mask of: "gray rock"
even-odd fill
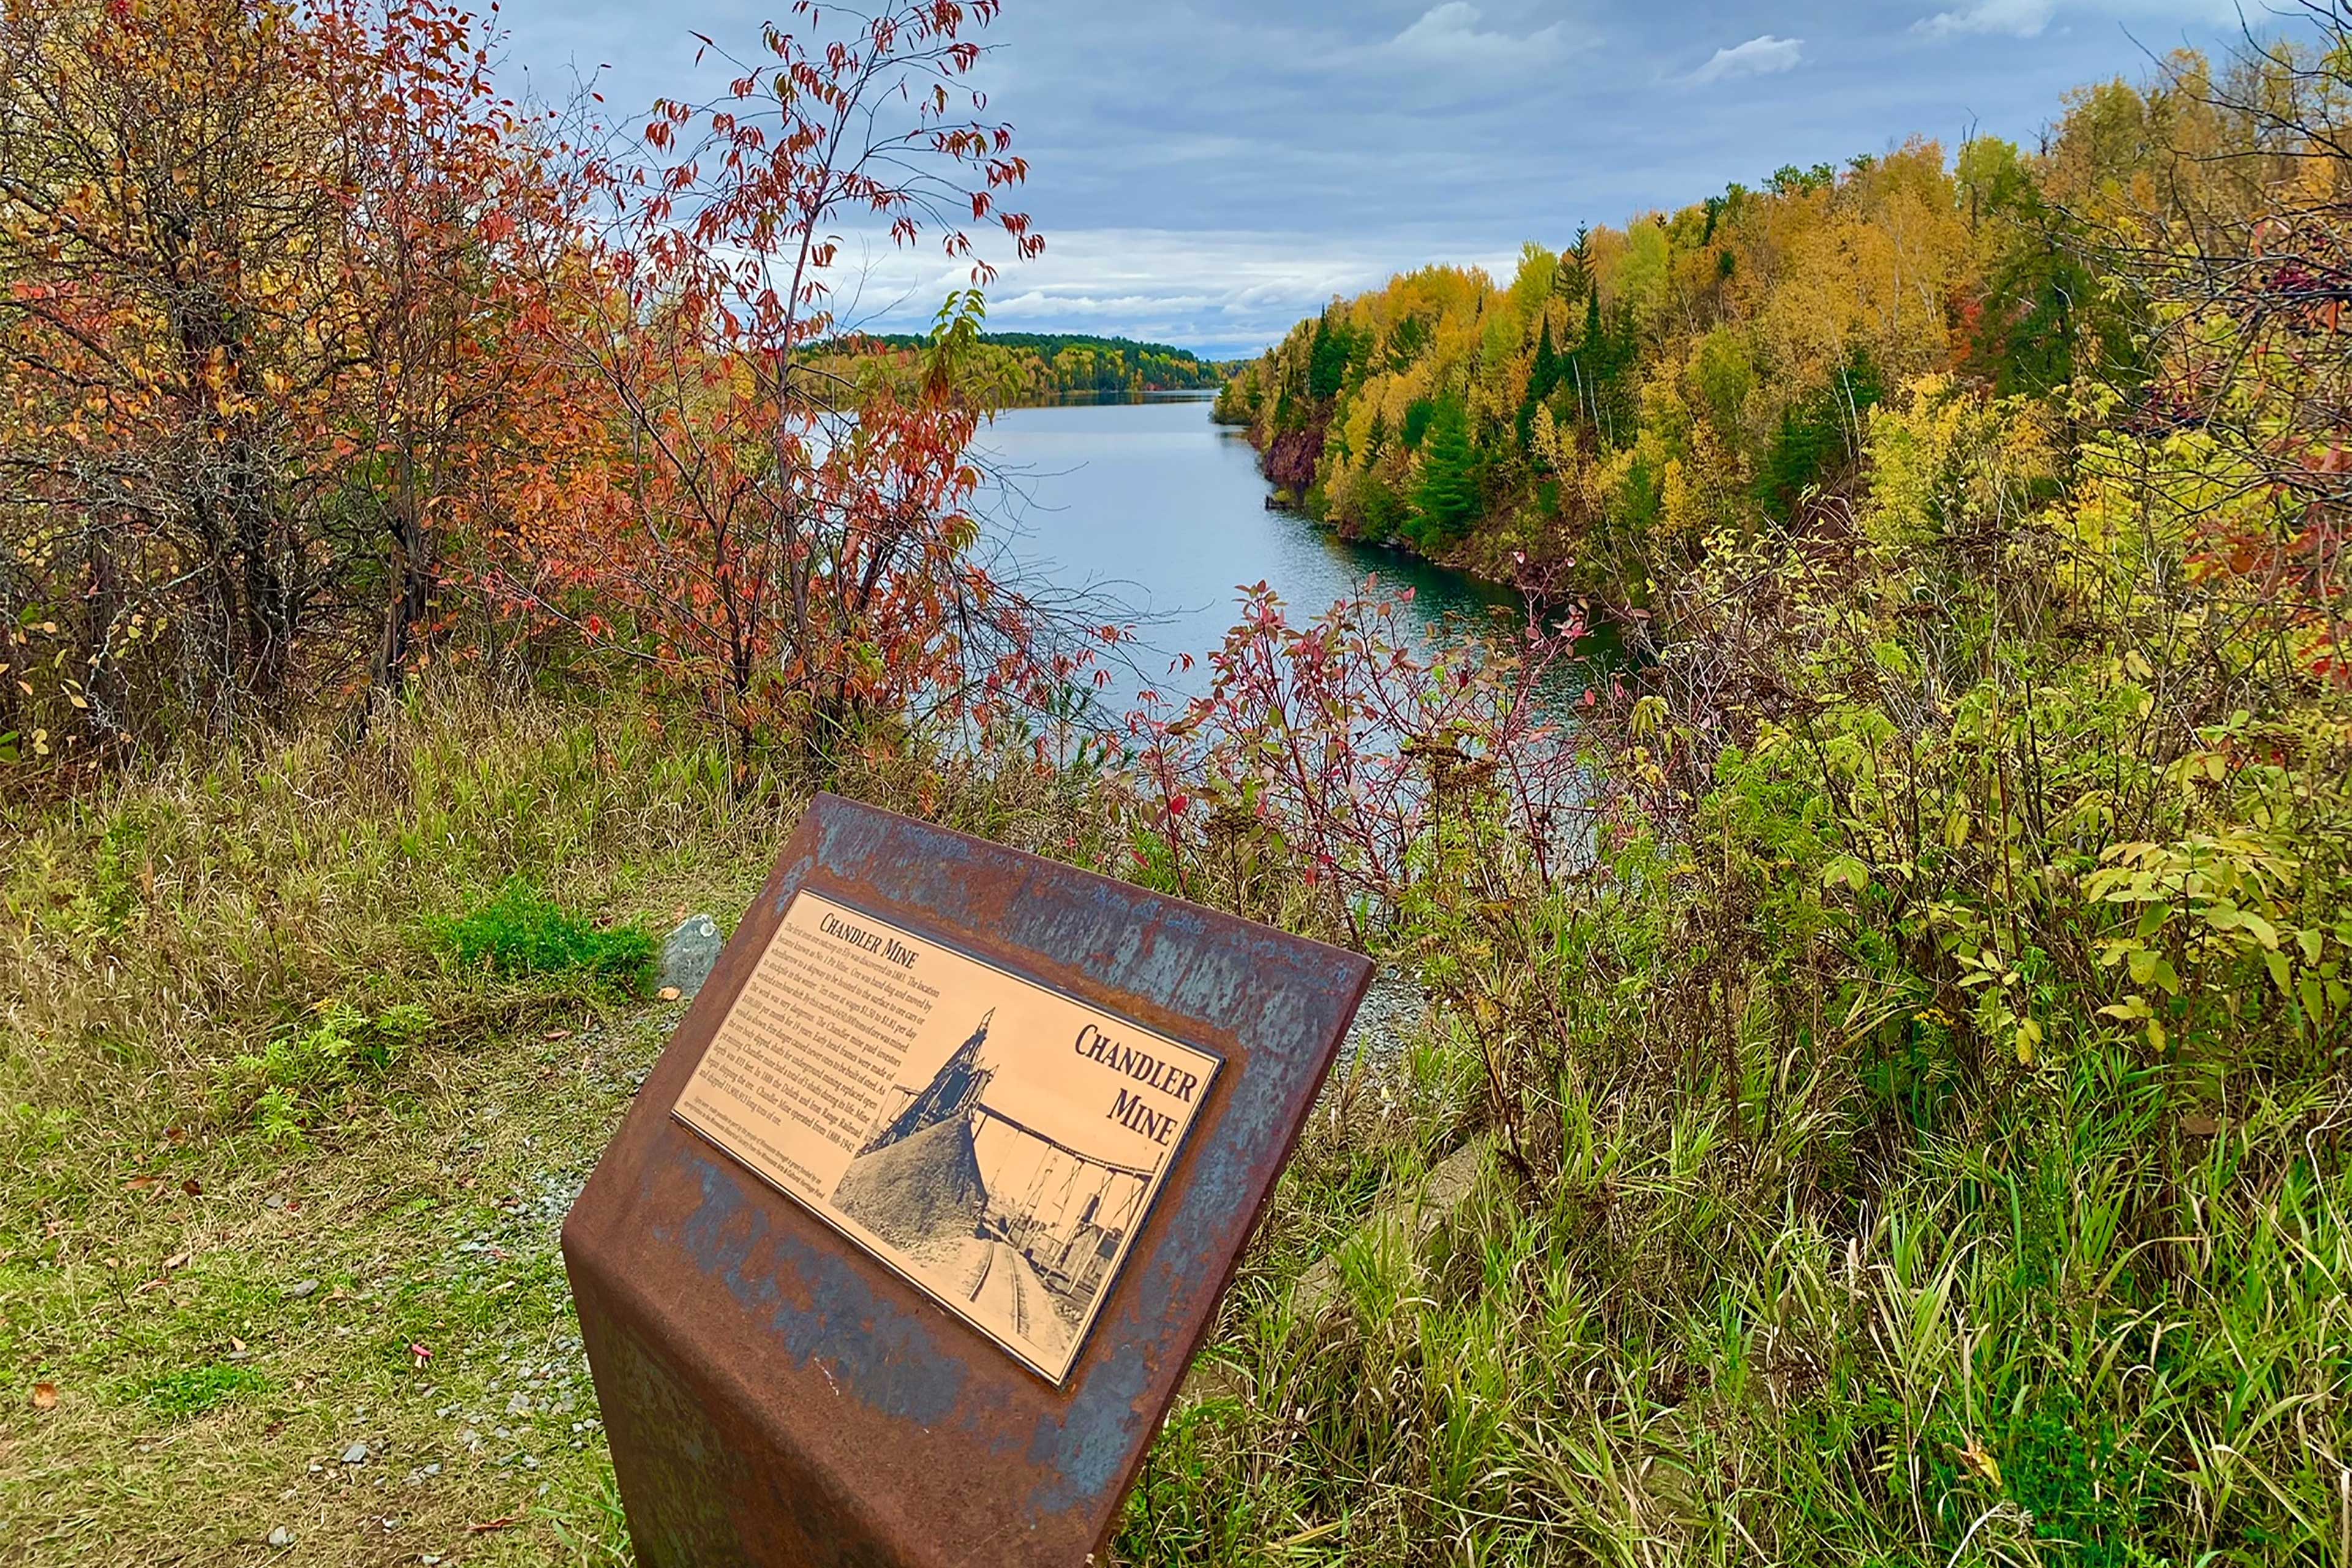
[[[288,1528],[281,1525],[271,1530],[266,1539],[266,1543],[268,1547],[281,1549],[291,1545],[295,1539],[292,1531]]]
[[[664,945],[659,982],[664,989],[675,987],[682,997],[693,997],[706,982],[724,945],[717,921],[710,914],[699,913],[688,917],[669,934]]]
[[[362,1463],[368,1458],[370,1450],[363,1442],[354,1442],[341,1456],[341,1462],[346,1465],[357,1465]]]
[[[320,1282],[314,1279],[306,1279],[288,1287],[283,1293],[286,1298],[291,1300],[298,1300],[309,1297],[320,1289]]]
[[[531,1409],[531,1404],[527,1394],[518,1391],[510,1398],[507,1406],[507,1414],[510,1415],[520,1415],[530,1414]]]
[[[1475,1140],[1440,1161],[1419,1190],[1383,1194],[1359,1236],[1371,1237],[1382,1226],[1397,1226],[1416,1246],[1459,1213],[1475,1194],[1486,1165],[1486,1145]],[[1343,1279],[1336,1249],[1308,1267],[1291,1285],[1291,1304],[1302,1318],[1317,1317],[1339,1300]]]

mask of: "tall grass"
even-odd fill
[[[1398,1227],[1371,1226],[1342,1248],[1342,1300],[1318,1318],[1294,1310],[1285,1242],[1307,1192],[1363,1152],[1310,1143],[1222,1335],[1223,1391],[1181,1412],[1160,1446],[1120,1543],[1128,1562],[1538,1563],[2342,1563],[2352,1548],[2352,1432],[2342,1385],[2352,1359],[2352,1179],[2327,1142],[2352,1110],[2340,1086],[2308,1086],[2253,1103],[2210,1136],[2166,1127],[2156,1078],[2120,1050],[2071,1058],[2050,1104],[2010,1104],[1877,1168],[1854,1169],[1864,1141],[1823,1083],[1782,1085],[1783,1120],[1743,1132],[1705,1075],[1676,1094],[1643,1089],[1598,1055],[1571,1061],[1558,1103],[1566,1135],[1554,1179],[1530,1191],[1499,1166],[1426,1247]],[[1420,1072],[1451,1077],[1457,1111],[1417,1124],[1430,1145],[1475,1117],[1475,1042],[1460,1030],[1423,1052]],[[1408,1187],[1423,1145],[1412,1136],[1385,1157]]]
[[[476,1047],[540,1016],[614,1009],[648,979],[651,939],[694,908],[732,919],[758,887],[806,800],[805,787],[774,776],[742,789],[721,746],[633,699],[506,700],[468,681],[426,685],[354,744],[330,724],[219,752],[196,747],[65,800],[0,804],[0,1110],[16,1134],[0,1140],[0,1193],[9,1205],[85,1188],[116,1152],[207,1121],[229,1133],[268,1122],[285,1144],[295,1121],[329,1120],[344,1078],[391,1075],[393,1058]],[[1022,765],[896,758],[837,773],[831,785],[1050,854],[1101,858],[1100,813],[1077,780]]]
[[[325,729],[224,753],[188,752],[77,800],[8,808],[0,900],[0,1103],[27,1133],[0,1141],[0,1184],[15,1199],[64,1182],[89,1140],[137,1144],[212,1114],[236,1065],[318,1035],[328,1008],[367,1021],[406,1019],[406,1032],[459,1047],[530,1009],[611,1003],[593,970],[512,973],[467,960],[436,934],[495,899],[511,878],[523,873],[591,926],[637,920],[664,929],[681,904],[740,905],[793,809],[790,799],[737,800],[719,753],[667,733],[656,713],[626,705],[501,704],[473,689],[452,685],[394,710],[354,749]]]

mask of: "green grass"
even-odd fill
[[[676,1017],[667,1007],[549,1039],[512,1040],[433,1061],[435,1083],[360,1114],[333,1148],[282,1162],[232,1136],[194,1135],[157,1162],[173,1183],[114,1200],[52,1235],[10,1228],[0,1274],[0,1365],[5,1365],[6,1447],[0,1450],[0,1508],[29,1563],[251,1563],[273,1529],[293,1531],[293,1562],[412,1563],[428,1552],[478,1564],[613,1562],[621,1537],[555,1235],[564,1210]],[[31,1414],[28,1388],[37,1379],[58,1388],[57,1409]],[[198,1176],[201,1196],[180,1187],[181,1172]],[[355,1443],[369,1450],[362,1463],[342,1462]]]
[[[147,1380],[141,1392],[147,1404],[167,1415],[184,1416],[202,1415],[227,1402],[266,1389],[268,1381],[257,1372],[247,1366],[215,1363],[185,1366]]]
[[[699,908],[728,917],[749,902],[800,809],[791,790],[737,799],[723,758],[618,705],[502,704],[462,689],[425,693],[351,750],[324,731],[220,754],[172,759],[78,800],[0,805],[0,1561],[38,1564],[253,1563],[274,1529],[294,1532],[284,1560],[314,1563],[625,1562],[625,1540],[556,1240],[561,1219],[681,1011],[636,1000],[655,931]],[[931,793],[939,815],[1027,847],[1067,849],[1082,832],[1070,795],[971,781]],[[865,780],[876,796],[913,799],[914,781]]]
[[[1697,1097],[1678,1106],[1569,1090],[1591,1139],[1552,1191],[1530,1194],[1498,1169],[1425,1247],[1377,1232],[1345,1247],[1341,1301],[1316,1321],[1290,1310],[1286,1236],[1311,1229],[1302,1189],[1367,1157],[1360,1144],[1310,1145],[1287,1180],[1268,1243],[1244,1275],[1220,1335],[1218,1390],[1171,1422],[1119,1543],[1129,1562],[1313,1561],[1338,1563],[1622,1562],[2228,1563],[2346,1562],[2343,1380],[2352,1363],[2352,1184],[2336,1162],[2323,1180],[2286,1139],[2341,1115],[2342,1100],[2317,1096],[2256,1105],[2220,1137],[2185,1140],[2107,1104],[2100,1064],[2083,1064],[2059,1147],[2041,1116],[1985,1126],[1983,1143],[1940,1142],[1845,1225],[1791,1194],[1811,1134],[1732,1152],[1720,1100]],[[2177,1235],[2158,1268],[2139,1269],[2099,1217],[2118,1198],[2158,1214]],[[1399,1179],[1416,1166],[1411,1137],[1381,1157]],[[2065,1185],[2046,1209],[2015,1189],[2037,1181]],[[2194,1184],[2168,1192],[2161,1173],[2176,1161]]]

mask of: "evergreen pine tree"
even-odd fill
[[[1580,226],[1574,244],[1560,256],[1555,280],[1555,290],[1571,301],[1591,291],[1590,234],[1586,227]]]
[[[1415,530],[1424,545],[1442,546],[1459,537],[1478,516],[1482,504],[1465,406],[1459,396],[1448,395],[1438,400],[1420,451],[1421,475],[1415,492]]]
[[[1319,401],[1335,397],[1342,388],[1349,355],[1349,339],[1345,330],[1332,331],[1327,313],[1318,320],[1310,356],[1309,370],[1309,395]]]

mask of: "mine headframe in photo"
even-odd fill
[[[974,1231],[1001,1237],[1024,1257],[1048,1289],[1076,1310],[1088,1305],[1139,1213],[1157,1171],[1116,1162],[1075,1147],[988,1104],[986,1096],[997,1070],[982,1060],[994,1011],[992,1007],[924,1086],[895,1085],[893,1100],[877,1116],[877,1129],[857,1152],[860,1159],[955,1121],[963,1123],[956,1150],[979,1174]]]

